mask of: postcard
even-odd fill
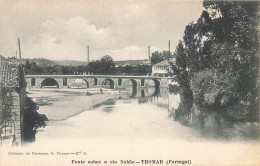
[[[89,166],[170,166],[181,165],[208,166],[219,165],[247,166],[260,165],[259,120],[259,87],[260,83],[259,66],[260,59],[259,55],[259,12],[260,6],[259,1],[206,1],[128,0],[123,1],[107,0],[99,1],[91,0],[0,0],[0,88],[0,136],[1,140],[0,166],[72,166],[76,165]]]

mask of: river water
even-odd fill
[[[50,141],[57,137],[65,139],[80,137],[88,139],[88,138],[127,139],[182,139],[186,140],[197,139],[201,139],[193,132],[191,128],[182,125],[178,122],[172,120],[168,111],[169,100],[172,100],[170,107],[177,108],[180,102],[180,96],[177,94],[168,96],[167,89],[161,89],[159,94],[154,95],[155,91],[153,88],[147,88],[145,89],[138,89],[134,97],[130,88],[125,95],[115,94],[115,97],[111,99],[111,95],[107,99],[112,101],[104,105],[100,104],[98,108],[90,108],[90,103],[89,101],[92,96],[87,96],[84,94],[58,92],[54,90],[47,90],[31,91],[29,96],[33,98],[40,106],[38,112],[45,115],[50,119],[44,129],[39,129],[36,138],[35,145],[43,141]],[[82,113],[75,116],[70,117],[75,110]],[[169,96],[172,99],[168,99]]]
[[[123,139],[151,139],[153,138],[195,140],[208,139],[237,140],[258,139],[258,123],[233,123],[225,121],[215,114],[206,115],[205,113],[199,113],[199,115],[195,115],[191,111],[192,101],[181,100],[179,94],[169,94],[166,88],[157,89],[149,88],[138,89],[133,93],[132,89],[128,88],[125,93],[113,93],[110,91],[105,92],[103,95],[97,94],[90,96],[86,96],[85,90],[78,91],[56,91],[56,89],[31,91],[29,95],[40,105],[38,112],[47,116],[50,120],[45,129],[40,129],[36,136],[36,144],[42,140],[47,140],[58,137],[63,138],[79,136],[86,138],[100,138]],[[103,97],[109,103],[103,104],[101,103],[94,107],[91,107],[98,99]]]
[[[33,98],[39,105],[38,113],[45,114],[51,120],[47,122],[47,127],[38,129],[35,142],[31,143],[29,147],[37,148],[42,146],[61,147],[67,146],[80,147],[87,149],[96,149],[100,146],[98,154],[104,157],[102,152],[112,145],[113,149],[113,156],[125,154],[133,156],[139,153],[135,153],[137,148],[143,152],[137,156],[145,156],[152,150],[154,155],[163,157],[164,156],[174,155],[183,158],[182,153],[177,153],[185,150],[185,157],[189,156],[191,159],[199,161],[206,161],[204,157],[199,157],[195,149],[201,149],[200,153],[205,156],[218,151],[226,151],[223,153],[234,154],[227,160],[234,163],[243,153],[243,151],[250,147],[252,142],[257,142],[258,134],[258,123],[231,123],[224,121],[216,115],[207,117],[204,113],[204,119],[199,115],[189,112],[192,105],[189,101],[181,100],[179,94],[169,94],[167,90],[163,88],[159,89],[150,88],[138,89],[134,91],[129,87],[125,91],[118,92],[104,91],[103,95],[98,94],[90,96],[86,95],[86,90],[83,90],[79,93],[61,92],[54,89],[46,90],[30,90],[28,96]],[[227,162],[225,157],[218,156],[218,163]],[[106,103],[94,105],[102,98]],[[212,161],[214,157],[207,157],[208,160]],[[166,152],[163,155],[160,151]],[[177,147],[180,151],[175,151]],[[151,149],[157,149],[156,152]],[[236,148],[236,152],[232,151]]]

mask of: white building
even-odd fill
[[[171,69],[170,66],[169,61],[174,63],[175,61],[175,59],[173,58],[168,58],[170,59],[166,59],[158,63],[153,65],[152,68],[152,75],[155,76],[164,77],[168,77],[168,73]]]

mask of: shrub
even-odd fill
[[[38,110],[38,106],[34,103],[32,99],[28,97],[27,96],[25,101],[24,118],[24,131],[23,136],[24,140],[28,142],[33,141],[34,141],[36,132],[36,129],[41,127],[45,127],[46,123],[44,122],[48,120],[46,116],[38,113],[37,110]]]
[[[206,69],[204,70],[199,72],[195,74],[191,81],[191,88],[193,92],[194,100],[195,103],[206,107],[224,107],[238,100],[237,86],[236,83],[238,79],[237,80],[238,77],[233,74],[229,72],[221,72],[217,70],[212,70]]]

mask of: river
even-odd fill
[[[164,89],[161,89],[160,94],[153,96],[154,92],[153,88],[139,89],[134,97],[133,97],[131,93],[121,94],[114,94],[114,97],[111,102],[105,105],[101,104],[96,108],[90,108],[91,103],[89,99],[96,96],[87,96],[83,93],[79,94],[75,93],[58,92],[54,90],[45,90],[31,91],[29,95],[31,97],[40,105],[38,112],[45,115],[50,119],[44,129],[39,129],[36,136],[36,140],[34,144],[38,144],[42,141],[50,141],[58,137],[63,138],[74,138],[76,137],[102,139],[154,139],[182,139],[186,140],[195,139],[199,139],[191,128],[186,127],[169,117],[168,106],[168,95]],[[171,95],[171,107],[177,108],[180,102],[180,98],[178,94],[174,95]],[[108,92],[106,92],[102,95],[106,96]],[[76,113],[80,111],[80,115]],[[107,97],[108,101],[111,98]],[[97,95],[100,99],[100,95]],[[75,114],[77,116],[71,116]]]
[[[38,112],[47,116],[50,120],[45,128],[37,129],[36,141],[27,145],[32,148],[43,147],[47,146],[51,148],[57,147],[64,150],[69,147],[75,150],[84,149],[88,149],[87,152],[92,158],[98,158],[97,156],[104,158],[111,156],[132,157],[150,157],[155,156],[158,158],[172,157],[181,159],[188,158],[200,163],[206,163],[210,161],[215,164],[226,163],[236,163],[239,158],[243,155],[243,151],[250,149],[251,145],[257,143],[258,133],[258,123],[253,123],[235,124],[221,121],[221,125],[216,128],[215,117],[213,119],[208,117],[203,119],[204,124],[190,123],[196,121],[197,116],[190,113],[186,114],[180,108],[181,105],[191,105],[187,101],[181,100],[179,94],[169,94],[167,90],[163,88],[159,89],[150,88],[138,89],[134,91],[130,88],[125,91],[104,91],[104,95],[98,94],[94,94],[91,96],[86,95],[86,90],[82,90],[58,91],[54,89],[47,89],[30,90],[28,96],[33,98],[33,100],[39,104],[39,108]],[[231,155],[228,159],[222,155]],[[102,105],[97,101],[106,102]],[[88,153],[94,149],[95,153]],[[213,153],[218,153],[215,157]]]

